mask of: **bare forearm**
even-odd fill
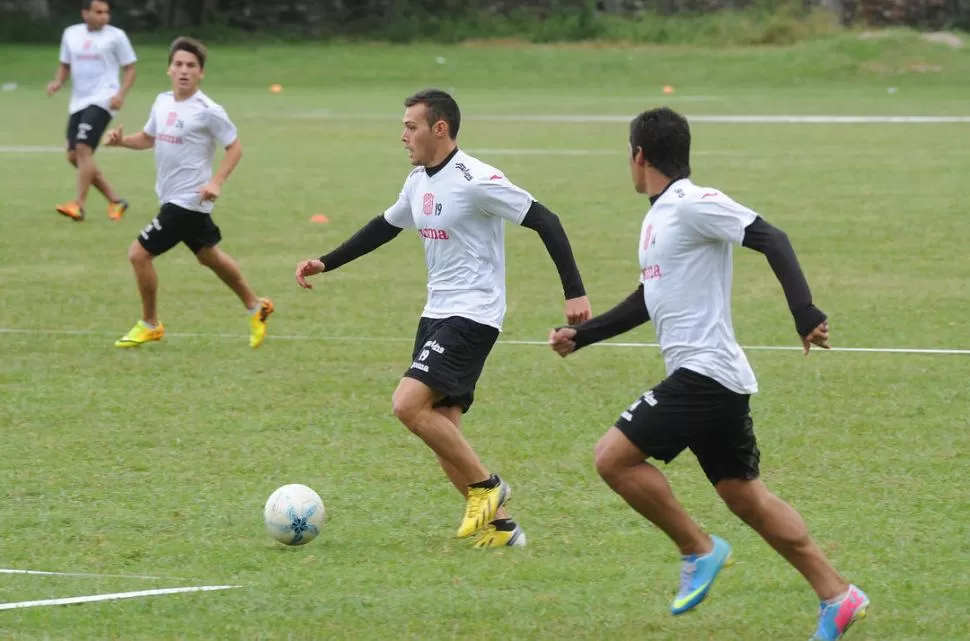
[[[137,150],[143,150],[153,148],[155,139],[153,137],[144,132],[139,132],[139,133],[124,137],[120,142],[120,146],[128,149]]]
[[[135,83],[136,75],[136,68],[134,64],[131,64],[124,68],[124,73],[122,85],[119,94],[123,97],[127,96],[127,95]]]
[[[242,150],[241,143],[237,140],[226,148],[225,154],[217,172],[213,177],[212,181],[220,185],[223,185],[240,161],[242,156]]]
[[[55,77],[54,81],[59,85],[63,85],[66,81],[70,74],[70,65],[64,63],[60,63],[55,73]]]

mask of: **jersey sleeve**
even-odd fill
[[[115,45],[115,54],[121,66],[126,66],[134,63],[138,60],[127,34],[121,30]]]
[[[221,106],[213,106],[206,111],[209,129],[215,138],[224,148],[236,141],[238,134],[236,127],[229,117],[226,111]]]
[[[155,114],[158,102],[157,98],[151,108],[148,119],[143,128],[143,132],[154,138],[157,134]]]
[[[396,202],[385,210],[384,215],[385,220],[392,225],[401,229],[411,228],[415,226],[411,206],[411,176],[409,175],[403,186]]]
[[[742,244],[745,228],[757,219],[757,213],[733,200],[724,194],[713,189],[699,192],[693,199],[682,204],[679,212],[697,233],[705,239],[716,241],[725,241],[737,244]]]
[[[472,191],[476,203],[483,213],[494,216],[498,216],[516,224],[521,224],[534,200],[533,196],[528,192],[512,183],[501,173],[496,172],[475,179],[472,186]]]
[[[69,49],[67,29],[62,34],[59,57],[59,62],[63,64],[71,64],[70,47]]]

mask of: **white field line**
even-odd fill
[[[165,579],[172,580],[174,577],[164,577],[140,575],[106,574],[75,572],[63,572],[45,571],[12,569],[0,569],[0,574],[17,575],[51,576],[66,577],[95,578],[145,579],[148,580],[160,580]]]
[[[954,348],[878,347],[835,347],[824,351],[841,352],[946,355],[970,355],[970,349]],[[309,335],[283,335],[271,334],[267,336],[271,340],[296,341],[356,342],[399,343],[413,343],[413,339],[404,337],[344,336]],[[115,336],[119,333],[93,330],[75,330],[24,328],[0,328],[0,334],[29,334],[34,335],[45,334],[71,336]],[[226,339],[244,341],[248,336],[241,334],[217,333],[189,333],[167,332],[165,337],[184,338],[209,338]],[[659,344],[646,342],[603,342],[591,347],[631,348],[658,348]],[[751,351],[802,351],[800,346],[777,346],[751,345],[742,348]],[[548,346],[547,341],[529,340],[499,340],[498,345],[527,346]]]
[[[235,589],[243,586],[229,585],[221,586],[201,586],[157,589],[83,596],[18,602],[0,603],[0,610],[8,610],[44,606],[66,605],[127,599],[143,597],[183,593],[200,592]]]
[[[970,124],[970,116],[878,115],[694,115],[687,114],[688,120],[693,123],[728,124]],[[595,123],[627,123],[636,115],[560,114],[472,114],[464,117],[469,121],[496,122]],[[400,115],[341,113],[324,110],[315,110],[289,115],[290,119],[379,120],[398,120]]]

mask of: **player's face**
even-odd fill
[[[408,152],[410,163],[415,166],[427,166],[435,157],[437,146],[440,141],[442,128],[448,129],[446,124],[440,121],[433,127],[429,124],[427,114],[427,106],[423,104],[417,104],[407,108],[403,119],[404,129],[401,139]]]
[[[184,51],[177,51],[173,57],[167,73],[172,80],[174,91],[181,93],[191,93],[197,88],[204,75],[203,71],[196,56],[190,52]]]
[[[110,17],[110,5],[105,2],[95,1],[91,3],[90,9],[81,10],[82,19],[87,25],[90,30],[96,31],[101,29],[108,24]]]
[[[647,191],[645,165],[645,161],[642,149],[638,148],[635,154],[631,148],[629,148],[628,156],[632,182],[637,193],[644,193]]]

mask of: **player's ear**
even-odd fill
[[[443,120],[438,120],[434,125],[432,129],[435,136],[441,138],[449,136],[448,128],[448,124]]]

